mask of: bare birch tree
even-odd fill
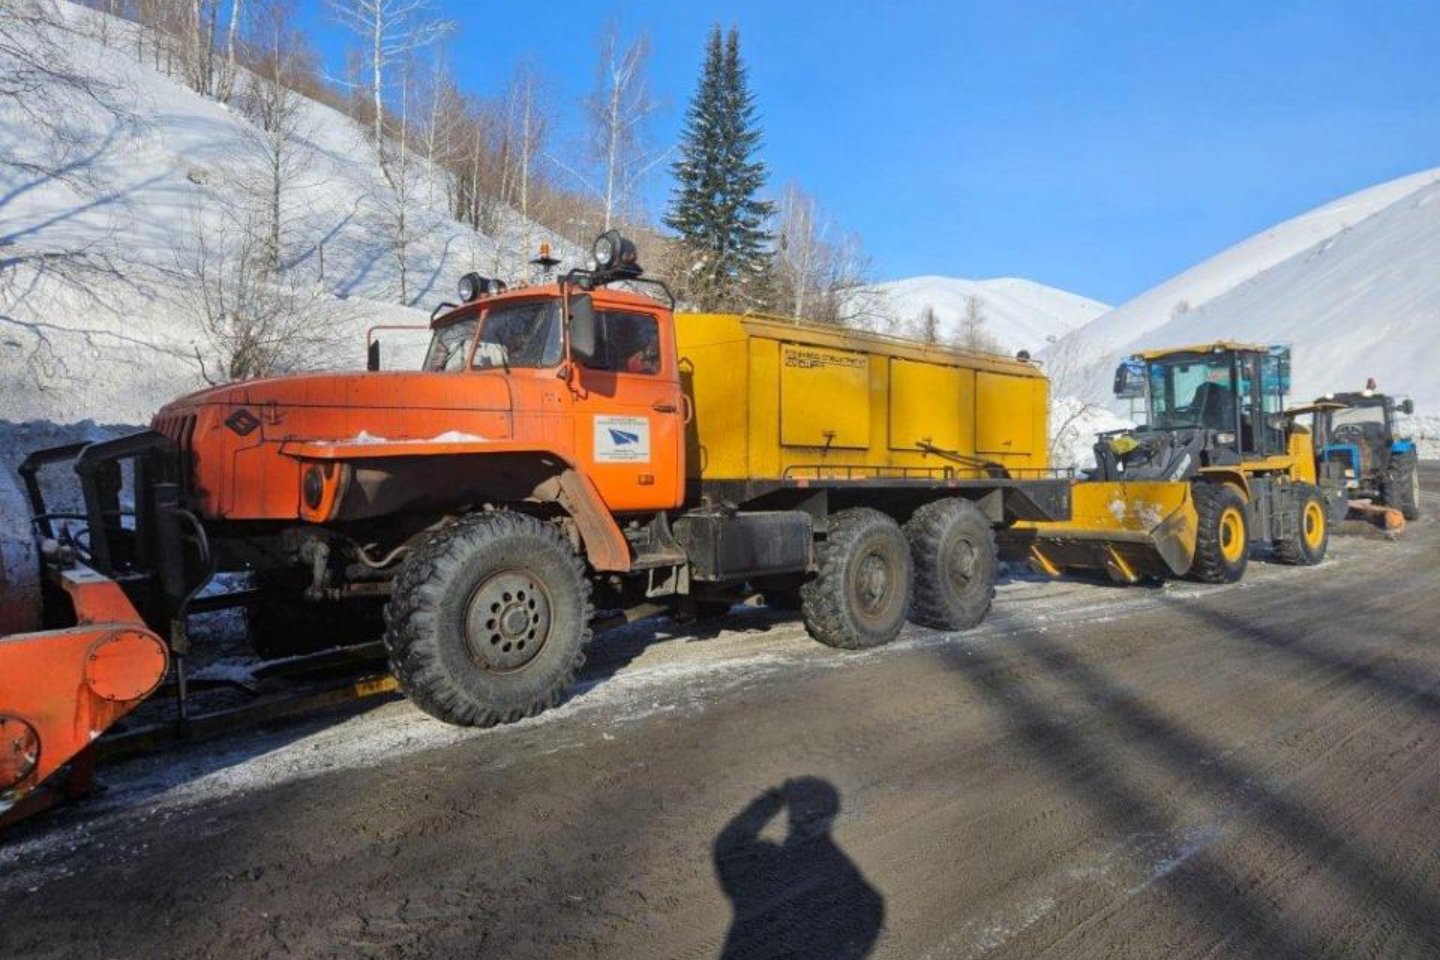
[[[327,0],[332,15],[363,44],[373,110],[372,125],[373,136],[377,144],[385,135],[385,98],[387,75],[396,63],[408,60],[418,51],[443,38],[453,27],[453,23],[437,16],[428,0]]]
[[[242,159],[241,186],[251,212],[250,224],[260,231],[256,253],[257,269],[267,276],[283,267],[290,229],[297,217],[292,199],[314,153],[304,119],[306,101],[294,88],[299,77],[311,75],[313,60],[300,33],[293,26],[293,9],[290,0],[268,0],[257,5],[248,44],[254,60],[240,94],[238,108],[251,123],[247,136],[248,156]]]
[[[786,184],[777,207],[775,270],[774,284],[777,309],[793,317],[838,325],[855,324],[873,315],[877,306],[866,285],[869,263],[858,234],[844,232],[832,218],[825,214],[813,197],[796,184]]]

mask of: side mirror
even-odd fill
[[[568,325],[571,358],[582,363],[592,362],[595,358],[597,346],[596,318],[591,296],[587,294],[579,294],[569,298],[570,315]]]
[[[381,367],[380,342],[377,339],[372,341],[368,344],[367,353],[367,359],[366,370],[372,372],[379,371]]]
[[[1414,411],[1414,406],[1413,399],[1407,398],[1398,407],[1400,413],[1407,415],[1413,415]]]
[[[1122,399],[1136,399],[1144,396],[1145,386],[1145,370],[1143,361],[1132,359],[1123,361],[1117,368],[1114,376],[1113,391],[1116,397]]]

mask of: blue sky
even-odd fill
[[[518,61],[538,69],[562,121],[556,144],[563,148],[593,81],[596,34],[614,16],[628,37],[643,29],[651,37],[651,85],[669,104],[652,126],[657,144],[675,141],[696,79],[706,32],[714,22],[737,25],[762,118],[772,191],[791,179],[806,187],[842,224],[862,234],[878,279],[929,273],[974,277],[1023,276],[1117,303],[1274,223],[1361,187],[1440,164],[1440,3],[1429,2],[1091,2],[1047,0],[882,3],[741,0],[721,5],[655,0],[515,5],[436,0],[442,11],[462,24],[452,52],[463,86],[497,93]],[[320,39],[323,54],[337,62],[346,40],[331,26]],[[657,213],[668,196],[668,176],[662,171],[646,191]],[[319,27],[321,0],[307,0],[309,18]]]

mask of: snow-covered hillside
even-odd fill
[[[1106,392],[1117,358],[1141,348],[1228,338],[1267,343],[1289,343],[1294,349],[1294,399],[1306,399],[1328,391],[1359,388],[1372,375],[1387,391],[1413,396],[1422,413],[1440,412],[1440,269],[1440,171],[1436,169],[1394,180],[1336,201],[1265,231],[1181,274],[1103,316],[1060,342],[1043,356],[1088,368],[1088,387],[1097,399]]]
[[[1062,290],[1018,277],[977,280],[936,276],[920,276],[874,285],[880,310],[891,329],[911,335],[916,334],[920,315],[928,306],[936,312],[942,340],[958,339],[971,297],[975,298],[984,322],[980,329],[1008,353],[1023,349],[1036,353],[1051,341],[1083,326],[1108,310],[1108,305]]]
[[[57,143],[19,111],[0,111],[0,154],[22,162],[0,164],[0,250],[38,262],[58,251],[83,253],[82,283],[60,281],[54,272],[11,268],[0,279],[0,419],[73,421],[142,422],[167,398],[204,384],[197,355],[204,350],[196,300],[198,250],[218,250],[236,228],[257,174],[257,129],[237,109],[198,94],[134,57],[134,24],[109,20],[102,45],[96,12],[64,3],[61,7],[73,28],[60,42],[85,73],[109,85],[109,99],[122,105],[120,115],[80,96],[67,101],[65,178],[26,170],[23,160],[53,165]],[[452,297],[456,278],[467,270],[523,278],[535,243],[549,239],[563,258],[575,254],[556,238],[515,215],[503,216],[493,237],[475,232],[446,215],[445,190],[418,173],[410,215],[405,304],[401,305],[400,267],[393,237],[394,204],[379,173],[373,145],[359,126],[332,108],[306,100],[295,121],[299,159],[286,201],[284,270],[326,336],[325,365],[363,366],[365,329],[375,323],[424,323],[434,304]]]

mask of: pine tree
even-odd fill
[[[680,234],[692,265],[686,286],[700,309],[745,308],[768,303],[771,274],[770,237],[765,226],[772,213],[772,204],[757,197],[767,177],[765,165],[755,157],[761,141],[753,98],[747,87],[745,68],[740,58],[738,33],[733,27],[725,37],[717,25],[709,37],[701,80],[687,112],[680,157],[672,169],[677,182],[666,224]]]

